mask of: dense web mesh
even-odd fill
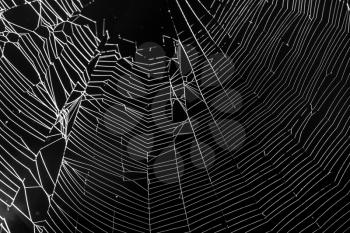
[[[214,232],[348,232],[350,227],[349,176],[349,53],[350,6],[348,1],[328,0],[245,1],[217,0],[170,0],[166,2],[167,20],[171,21],[171,29],[161,35],[162,43],[148,42],[139,43],[119,35],[114,38],[105,20],[93,20],[84,12],[93,2],[67,0],[18,1],[0,0],[0,232]]]

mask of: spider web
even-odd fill
[[[168,1],[167,6],[173,33],[162,35],[162,45],[152,42],[138,43],[119,36],[116,43],[104,22],[96,22],[82,13],[89,4],[78,1],[10,1],[0,0],[0,90],[0,138],[0,232],[220,232],[348,232],[350,227],[349,184],[349,36],[349,2],[328,0],[280,1],[240,1],[218,0]],[[125,48],[133,51],[132,55],[125,53]]]

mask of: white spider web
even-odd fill
[[[95,22],[81,14],[85,6],[79,1],[1,1],[0,68],[0,228],[0,232],[208,232],[347,232],[350,226],[349,183],[349,32],[349,3],[345,1],[224,1],[168,1],[168,7],[176,36],[163,35],[163,45],[152,42],[139,44],[120,37],[121,43],[109,43],[110,36],[107,30],[98,38]],[[131,57],[123,54],[121,46],[135,47],[135,54]],[[171,47],[175,54],[171,57],[164,47]]]

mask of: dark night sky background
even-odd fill
[[[101,35],[103,27],[103,19],[105,19],[106,28],[109,32],[113,42],[119,35],[124,38],[133,41],[135,41],[139,44],[149,41],[160,43],[162,35],[172,33],[173,29],[167,5],[168,0],[154,0],[150,1],[136,0],[97,0],[93,2],[84,0],[82,4],[86,6],[82,12],[82,14],[94,20],[96,19],[99,35]]]

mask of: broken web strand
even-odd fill
[[[205,103],[206,107],[210,113],[212,117],[212,118],[216,124],[216,121],[213,119],[215,119],[211,111],[210,110],[210,109],[207,103],[206,98],[205,99],[200,89],[199,87],[199,90],[202,97],[201,100],[202,101]],[[196,73],[195,75],[193,71],[194,79],[195,80],[198,87],[200,86],[197,80],[196,75]],[[181,45],[181,42],[180,43]],[[192,67],[191,68],[192,70]],[[214,72],[215,74],[215,71]]]
[[[229,97],[227,93],[226,94],[226,90],[223,86],[214,68],[206,54],[203,50],[201,45],[197,39],[195,34],[192,29],[178,1],[176,1],[179,8],[182,14],[185,21],[186,21],[187,27],[191,33],[195,41],[197,46],[200,50],[201,53],[205,58],[209,65],[212,72],[213,72],[216,79],[216,82],[218,82],[220,87],[221,87],[225,94],[228,99]],[[207,28],[203,25],[201,21],[193,10],[189,4],[187,0],[186,1],[187,5],[195,16],[197,20],[200,24],[202,29],[204,29],[207,35],[209,36],[210,40],[214,42],[214,40],[211,36],[211,35],[207,30]],[[182,48],[184,52],[185,50],[183,46],[181,42],[180,45]],[[190,61],[189,57],[187,55],[185,51],[186,57],[189,61]],[[218,48],[221,52],[222,55],[223,53],[221,50],[221,48]],[[192,65],[191,68],[192,70]]]
[[[219,83],[221,87],[224,91],[227,98],[229,98],[224,87],[222,85],[219,78],[216,73],[216,72],[208,58],[205,53],[202,49],[200,44],[197,40],[195,35],[191,28],[191,27],[186,18],[177,0],[178,7],[180,8],[180,9],[186,22],[187,26],[196,42],[197,46],[200,48],[201,52],[204,56],[210,67],[210,68],[214,74],[217,82]],[[209,107],[206,101],[206,98],[204,98],[203,94],[200,88],[199,89],[200,93],[202,97],[202,101],[206,104],[207,110]],[[200,87],[200,85],[198,83],[196,75],[195,75],[193,71],[194,79],[196,82],[198,87]],[[218,128],[218,126],[214,117],[210,110],[209,109],[210,114],[211,114],[212,118],[217,126]],[[183,46],[180,41],[180,43],[179,43],[183,50],[184,51],[185,51]],[[191,61],[190,63],[191,68],[192,70]],[[186,57],[188,60],[187,54]],[[219,129],[220,133],[222,132]],[[197,19],[199,20],[198,17]],[[202,26],[205,28],[203,25]],[[224,139],[223,135],[222,136]],[[227,144],[226,146],[228,146]]]
[[[238,166],[237,164],[237,168],[240,168]]]
[[[182,199],[183,203],[183,207],[184,209],[189,230],[192,231],[197,230],[195,229],[191,229],[190,226],[187,214],[186,205],[184,198],[183,192],[182,191],[181,180],[179,174],[178,159],[176,155],[176,164],[178,176],[179,183],[180,189],[180,198]],[[189,122],[193,131],[193,134],[195,138],[196,144],[199,147],[201,159],[204,164],[205,170],[210,182],[210,183],[213,188],[213,183],[212,185],[210,174],[209,174],[205,159],[204,160],[203,155],[197,140],[195,131],[193,129],[192,123],[189,116],[187,112],[187,110],[185,110],[188,122]],[[177,150],[174,143],[174,151],[176,152],[178,149]],[[172,86],[172,91],[175,92],[173,88]],[[180,101],[179,98],[178,101]]]
[[[217,196],[219,196],[218,195],[215,189],[215,185],[213,183],[211,179],[211,176],[209,172],[209,168],[208,167],[205,159],[203,155],[201,147],[199,143],[199,141],[196,135],[195,127],[193,125],[192,121],[189,116],[187,110],[186,112],[187,118],[190,124],[192,130],[196,145],[199,150],[201,161],[204,165],[204,168],[208,178],[211,186],[214,191],[214,195]],[[224,218],[225,218],[225,215],[222,211],[221,213]],[[185,202],[184,204],[184,209],[185,207]],[[190,225],[187,226],[190,228]],[[181,182],[180,179],[179,181]],[[183,199],[183,196],[182,197]]]
[[[197,77],[193,78],[197,81]],[[205,102],[205,99],[202,94],[202,98],[204,99]],[[207,106],[207,110],[208,108],[209,110],[208,105],[205,105]],[[197,84],[197,86],[199,86],[198,83],[198,81]],[[213,70],[213,67],[210,68]],[[213,114],[212,117],[214,120]],[[214,69],[214,73],[215,75],[215,71]],[[215,121],[214,121],[215,123],[217,122]],[[219,131],[220,133],[222,132],[220,131]],[[195,74],[193,75],[195,76]],[[225,216],[224,214],[223,216]],[[193,33],[193,32],[192,31],[192,33]],[[207,59],[208,61],[208,58]],[[210,65],[211,67],[211,64]]]
[[[211,185],[213,186],[213,185],[211,181],[207,166],[206,167],[206,163],[203,157],[203,155],[201,149],[201,147],[200,150],[201,158],[204,164],[205,168],[206,171],[210,181]],[[199,146],[198,141],[196,138],[195,140],[197,144],[198,147]],[[187,112],[186,110],[187,118],[188,119],[190,119],[187,113]],[[193,129],[192,122],[191,124],[191,128]],[[192,121],[190,120],[189,120],[190,122]],[[195,131],[194,129],[193,131]],[[195,133],[194,134],[195,136]]]

